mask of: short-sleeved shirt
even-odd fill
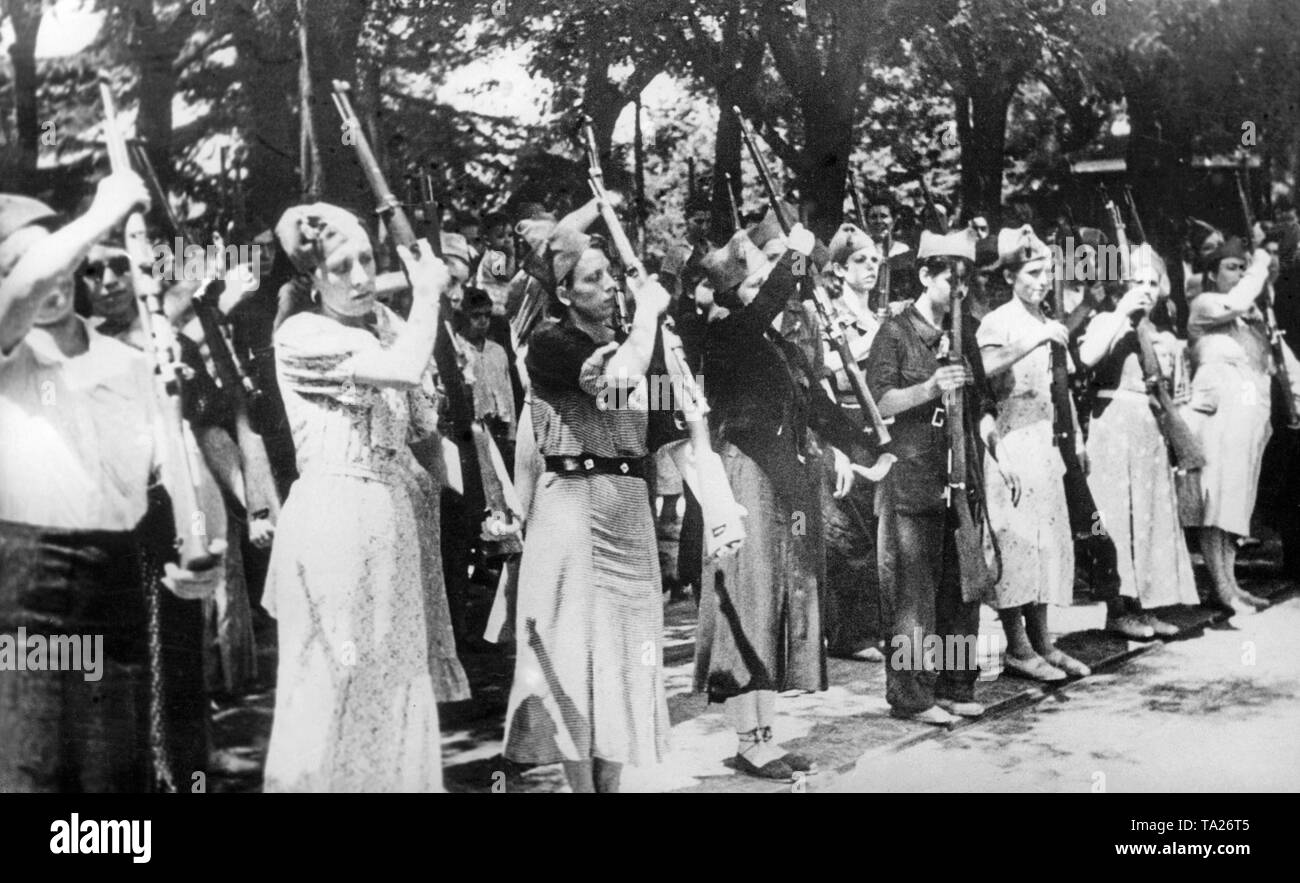
[[[48,331],[34,327],[9,356],[0,356],[0,520],[60,529],[125,531],[134,529],[146,512],[148,487],[157,463],[159,420],[150,365],[144,355],[123,343],[93,331],[83,322],[88,340],[88,351],[72,357],[64,356]]]
[[[598,364],[585,363],[603,345],[569,322],[551,320],[540,325],[531,335],[525,364],[532,384],[532,419],[540,453],[545,456],[641,457],[646,454],[648,407],[643,378],[624,378],[626,394],[621,393],[617,378],[606,378],[604,367],[612,353]]]

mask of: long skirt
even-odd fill
[[[1120,392],[1094,412],[1087,447],[1090,466],[1088,482],[1099,516],[1098,529],[1106,531],[1116,546],[1121,595],[1137,599],[1146,608],[1198,603],[1190,556],[1179,520],[1177,498],[1166,443],[1144,394]]]
[[[1256,500],[1264,450],[1272,433],[1270,418],[1270,377],[1244,366],[1220,362],[1201,365],[1193,378],[1191,409],[1188,414],[1188,425],[1200,440],[1206,459],[1202,479],[1205,507],[1202,524],[1242,536],[1250,535],[1250,523]]]
[[[1008,609],[1032,603],[1071,604],[1074,575],[1073,542],[1063,481],[1064,463],[1052,440],[1051,414],[1034,420],[1019,412],[1034,407],[1013,399],[998,403],[1003,410],[999,418],[1000,441],[997,454],[1016,471],[1022,488],[1018,502],[1012,502],[1012,493],[998,472],[997,464],[989,455],[985,457],[986,495],[990,520],[1001,555],[1001,575],[987,602],[996,609]]]
[[[265,791],[434,791],[442,789],[438,702],[468,699],[468,684],[454,653],[438,552],[437,507],[430,488],[407,474],[384,481],[348,475],[306,474],[295,483],[281,514],[268,577],[265,606],[278,621],[279,663],[275,714],[266,765]]]
[[[667,751],[670,728],[662,667],[662,589],[654,525],[645,482],[635,477],[598,474],[563,475],[549,471],[540,475],[533,495],[520,569],[516,618],[516,666],[507,711],[504,757],[520,763],[542,764],[593,759],[637,765],[658,763]]]
[[[726,475],[737,502],[749,512],[745,519],[747,537],[737,555],[704,565],[695,665],[695,690],[708,693],[711,701],[721,701],[753,690],[825,690],[827,685],[826,657],[823,644],[818,589],[826,565],[819,510],[795,511],[778,494],[760,466],[729,442],[720,451]]]

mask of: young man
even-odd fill
[[[515,432],[514,396],[510,381],[510,371],[507,353],[500,345],[487,338],[494,307],[491,297],[486,292],[470,288],[463,302],[465,320],[463,329],[458,335],[461,351],[467,356],[464,371],[466,381],[473,389],[474,410],[475,418],[483,421],[499,447],[507,464],[512,464]]]
[[[981,455],[975,439],[975,420],[990,447],[996,440],[992,424],[993,400],[978,359],[973,324],[967,316],[961,332],[966,365],[947,363],[949,315],[954,287],[964,284],[954,277],[955,255],[973,260],[973,244],[960,242],[964,234],[940,238],[927,232],[922,235],[923,256],[918,271],[922,292],[913,304],[885,321],[868,357],[867,380],[884,417],[894,417],[892,451],[898,458],[877,491],[879,573],[885,626],[892,637],[886,672],[886,697],[894,716],[937,725],[952,724],[960,716],[980,716],[984,709],[973,697],[979,668],[975,659],[951,659],[918,668],[911,663],[921,652],[906,652],[914,642],[934,636],[945,646],[973,646],[979,630],[978,601],[964,601],[955,543],[956,515],[947,502],[949,445],[942,394],[965,388],[966,440],[969,463]]]
[[[483,227],[485,231],[484,251],[473,277],[474,286],[489,294],[495,314],[505,316],[506,302],[510,282],[518,268],[515,256],[514,240],[510,219],[503,212],[491,212],[483,217]]]
[[[889,265],[890,301],[913,299],[917,295],[916,270],[914,254],[909,246],[898,237],[895,231],[896,220],[894,203],[891,197],[882,192],[870,196],[866,210],[867,231],[880,249],[884,259]],[[881,285],[885,281],[882,274]]]
[[[161,781],[182,788],[207,765],[201,704],[178,721],[171,706],[171,733],[147,712],[161,687],[152,668],[163,648],[151,632],[149,607],[161,608],[156,568],[136,535],[149,507],[150,486],[160,465],[157,430],[160,424],[150,363],[136,351],[91,329],[73,310],[73,273],[92,247],[148,197],[144,184],[134,174],[114,174],[102,181],[88,213],[52,233],[57,218],[47,207],[24,197],[0,195],[0,423],[6,435],[0,450],[0,635],[30,661],[37,637],[71,639],[82,647],[95,635],[99,650],[81,655],[79,670],[48,664],[0,671],[0,791],[144,791]],[[198,574],[165,563],[161,582],[181,599],[208,597],[223,568],[218,564]],[[223,547],[215,542],[209,551],[219,557]]]

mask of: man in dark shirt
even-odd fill
[[[948,438],[942,394],[966,388],[966,415],[992,414],[993,398],[977,357],[952,365],[947,358],[950,340],[943,327],[955,300],[953,292],[965,285],[954,277],[955,262],[940,253],[918,261],[918,276],[923,290],[915,303],[886,321],[874,342],[867,362],[867,381],[884,417],[894,416],[892,452],[899,458],[877,490],[878,550],[884,622],[892,637],[887,654],[887,698],[893,715],[935,724],[951,724],[957,715],[978,716],[984,709],[973,698],[978,669],[973,653],[979,625],[978,601],[964,603],[954,537],[956,517],[948,501]],[[962,353],[978,353],[972,319],[963,315]],[[967,423],[967,462],[978,465],[982,456],[970,418]],[[937,664],[918,664],[936,638],[941,642]],[[981,420],[981,428],[992,442],[992,420]],[[966,653],[954,654],[956,647],[966,647]]]

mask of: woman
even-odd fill
[[[1182,531],[1167,444],[1152,411],[1144,377],[1142,354],[1134,319],[1168,314],[1164,308],[1170,289],[1163,261],[1145,244],[1134,253],[1133,278],[1114,310],[1095,316],[1078,346],[1081,361],[1092,370],[1097,391],[1087,444],[1089,468],[1088,482],[1103,526],[1116,545],[1121,597],[1108,602],[1108,629],[1131,634],[1131,620],[1159,635],[1175,635],[1179,629],[1148,612],[1153,608],[1198,602],[1191,562]],[[1165,376],[1173,376],[1184,349],[1170,331],[1152,329],[1153,345]]]
[[[662,668],[662,599],[655,530],[645,480],[647,404],[643,382],[669,295],[653,278],[635,284],[638,310],[625,340],[616,338],[618,283],[598,242],[582,232],[595,216],[595,201],[560,222],[520,222],[533,247],[527,266],[549,293],[553,316],[530,334],[526,365],[531,384],[531,425],[546,469],[533,488],[520,571],[516,612],[516,669],[508,704],[504,757],[523,764],[562,764],[573,792],[613,792],[619,789],[622,766],[658,763],[666,751],[669,726]]]
[[[1249,614],[1269,603],[1242,588],[1235,577],[1236,539],[1249,535],[1265,448],[1271,435],[1271,375],[1276,371],[1265,325],[1256,302],[1269,280],[1273,256],[1261,246],[1263,237],[1256,231],[1256,251],[1248,257],[1242,241],[1234,237],[1221,245],[1208,257],[1203,290],[1189,302],[1188,330],[1194,368],[1189,426],[1197,435],[1207,458],[1202,477],[1206,505],[1200,532],[1200,547],[1213,582],[1217,605],[1233,614]],[[1288,359],[1292,389],[1282,391],[1295,397],[1300,378],[1293,360]]]
[[[436,416],[428,368],[438,322],[438,301],[450,278],[444,266],[421,241],[419,258],[398,247],[412,283],[413,306],[405,323],[375,300],[374,256],[366,232],[351,214],[329,204],[290,208],[277,225],[277,237],[297,268],[311,277],[313,309],[288,318],[275,333],[277,376],[293,432],[299,473],[282,511],[267,582],[265,607],[279,620],[279,671],[275,716],[266,765],[266,791],[438,791],[442,784],[437,702],[469,698],[465,675],[455,657],[439,556],[436,488],[426,469],[436,474]]]
[[[876,500],[879,517],[877,543],[883,618],[890,635],[891,656],[886,669],[886,697],[892,716],[933,725],[951,725],[961,717],[979,718],[986,710],[974,697],[979,664],[970,652],[944,652],[941,657],[915,665],[934,638],[945,648],[975,647],[979,629],[979,600],[965,594],[961,570],[956,537],[959,516],[952,497],[948,394],[963,390],[963,436],[968,463],[981,450],[976,440],[977,432],[991,453],[996,451],[992,396],[980,362],[973,358],[977,348],[971,323],[963,310],[960,340],[964,365],[951,361],[953,313],[964,284],[960,274],[974,258],[974,243],[961,233],[938,237],[923,231],[918,247],[917,277],[921,292],[915,301],[885,321],[872,347],[866,373],[883,417],[893,418],[891,451],[899,458],[879,486]]]
[[[708,693],[711,702],[724,702],[738,736],[735,768],[755,777],[786,780],[813,767],[807,758],[785,752],[771,734],[777,690],[826,690],[826,667],[818,595],[825,565],[820,523],[822,470],[827,460],[812,431],[849,450],[861,436],[819,384],[820,374],[806,350],[774,332],[773,321],[784,320],[793,333],[808,328],[817,347],[815,318],[786,308],[795,289],[794,263],[812,253],[813,236],[798,226],[789,234],[790,247],[773,267],[742,230],[726,245],[703,261],[714,297],[704,341],[704,374],[712,411],[710,422],[720,439],[719,452],[737,502],[746,509],[747,539],[737,555],[704,564],[695,667],[695,690]],[[842,498],[852,488],[854,472],[847,456],[835,449],[836,495]]]
[[[1048,627],[1048,604],[1069,605],[1073,599],[1074,553],[1063,481],[1065,465],[1054,443],[1050,345],[1066,346],[1069,333],[1062,324],[1046,318],[1040,309],[1052,280],[1052,253],[1027,227],[1000,231],[998,251],[1007,283],[1012,287],[1013,298],[984,317],[977,332],[984,370],[997,396],[997,425],[1001,448],[998,459],[986,456],[986,475],[1001,475],[986,482],[989,516],[1001,554],[1002,568],[989,603],[998,610],[1008,644],[1005,667],[1028,678],[1049,682],[1090,675],[1088,667],[1054,646]],[[1083,460],[1083,441],[1072,406],[1075,445]]]

